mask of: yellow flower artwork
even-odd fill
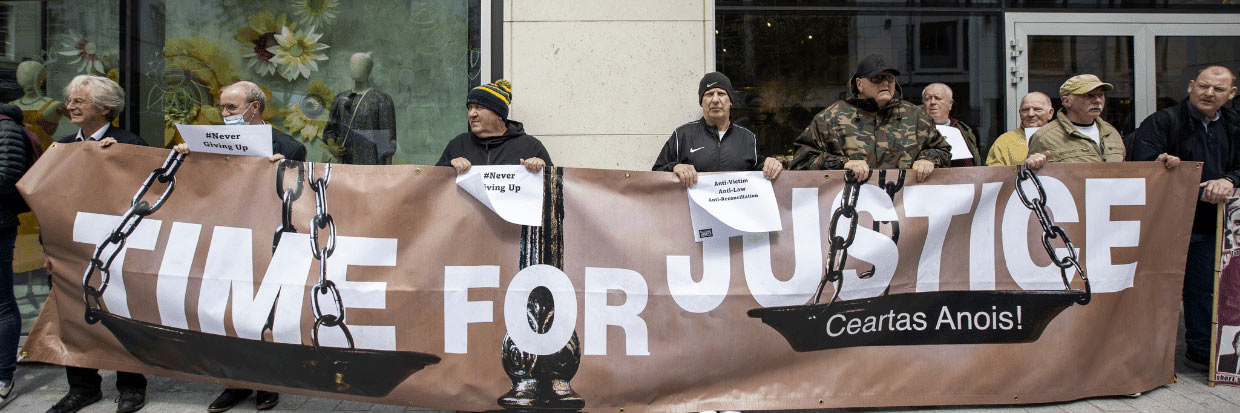
[[[314,26],[305,31],[293,30],[286,26],[282,28],[281,34],[275,35],[276,45],[267,49],[275,55],[271,60],[281,66],[280,71],[281,76],[290,81],[303,77],[309,78],[312,72],[318,71],[317,61],[328,60],[327,54],[319,52],[330,47],[318,41],[323,34],[314,32]]]
[[[309,84],[307,93],[300,103],[288,105],[286,110],[287,114],[284,119],[284,125],[290,132],[304,141],[311,142],[321,138],[329,117],[329,103],[336,93],[321,80],[315,79]]]
[[[299,22],[306,26],[324,28],[331,24],[336,16],[336,10],[339,4],[339,0],[290,0],[291,5],[294,9],[294,13],[297,17]]]
[[[279,68],[279,64],[272,59],[276,56],[267,49],[277,46],[276,35],[281,33],[286,26],[291,29],[296,29],[296,23],[286,24],[287,17],[284,13],[276,17],[270,12],[264,11],[248,17],[247,26],[237,28],[237,33],[234,39],[241,44],[243,49],[242,58],[246,61],[247,67],[253,70],[260,75],[267,76],[275,74]]]

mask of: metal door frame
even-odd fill
[[[1007,89],[1005,117],[1008,131],[1019,126],[1018,108],[1020,99],[1028,92],[1028,59],[1027,52],[1028,36],[1049,35],[1072,36],[1128,36],[1133,38],[1134,119],[1141,120],[1155,111],[1156,81],[1155,36],[1240,36],[1240,25],[1235,14],[1159,14],[1137,13],[1005,13],[1005,37],[1007,45],[1005,84]]]

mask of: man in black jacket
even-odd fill
[[[0,407],[15,397],[13,391],[16,358],[21,332],[21,316],[13,290],[13,271],[14,247],[19,223],[18,214],[29,210],[14,186],[32,164],[34,147],[37,143],[30,140],[23,126],[23,113],[21,108],[12,104],[0,104],[0,115],[8,119],[0,120]]]
[[[767,179],[775,179],[783,169],[782,164],[773,158],[763,156],[759,153],[756,135],[744,127],[732,124],[730,120],[730,110],[735,96],[729,79],[721,73],[713,72],[705,75],[699,83],[699,103],[702,109],[702,118],[682,125],[675,130],[661,151],[651,170],[673,172],[686,187],[696,184],[698,172],[747,171],[762,171]]]
[[[148,146],[146,142],[136,135],[123,129],[111,126],[111,122],[116,119],[124,105],[124,91],[116,82],[104,77],[85,75],[78,75],[64,88],[67,99],[66,108],[71,122],[80,128],[76,133],[57,139],[59,144],[71,144],[75,142],[98,141],[101,146],[106,147],[118,142],[131,145]],[[75,412],[102,399],[101,383],[102,379],[97,369],[66,366],[66,374],[69,384],[69,392],[49,409],[47,413],[66,413]],[[119,392],[117,411],[123,413],[136,412],[145,406],[145,390],[147,382],[142,374],[117,371],[116,387]]]
[[[1236,96],[1235,76],[1228,68],[1218,66],[1204,68],[1189,84],[1187,99],[1174,106],[1155,113],[1144,120],[1134,135],[1130,156],[1134,161],[1154,161],[1163,153],[1183,160],[1203,162],[1200,188],[1201,192],[1194,220],[1186,265],[1183,293],[1186,334],[1186,360],[1205,365],[1209,363],[1213,298],[1214,256],[1217,204],[1225,202],[1240,179],[1240,114],[1223,106]]]
[[[525,133],[522,123],[508,119],[509,110],[512,94],[510,81],[500,79],[493,83],[472,88],[467,96],[467,118],[470,131],[456,136],[447,144],[435,166],[452,166],[459,174],[466,173],[473,164],[484,165],[522,165],[533,174],[552,163],[548,153],[539,140]]]

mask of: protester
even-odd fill
[[[954,102],[952,89],[948,85],[941,83],[933,83],[923,88],[923,109],[934,121],[938,129],[951,146],[956,141],[952,138],[959,138],[969,150],[970,158],[953,159],[949,165],[954,167],[973,166],[981,166],[983,161],[979,152],[977,138],[971,127],[950,115]]]
[[[1240,113],[1223,106],[1236,96],[1235,75],[1226,67],[1212,66],[1200,71],[1195,79],[1189,81],[1187,98],[1176,105],[1159,111],[1146,118],[1134,133],[1130,155],[1133,161],[1149,161],[1171,156],[1184,160],[1201,162],[1201,191],[1195,214],[1187,257],[1182,297],[1184,306],[1186,359],[1204,366],[1209,364],[1214,281],[1215,239],[1217,228],[1217,204],[1226,202],[1240,178]]]
[[[239,81],[228,86],[221,90],[219,100],[220,111],[225,123],[229,125],[265,125],[262,116],[266,101],[265,94],[257,84],[247,81]],[[306,161],[306,150],[304,145],[279,130],[271,128],[273,154],[269,159],[273,162],[288,159],[295,161]],[[225,412],[249,397],[254,390],[250,389],[226,388],[208,407],[208,412]],[[258,390],[255,397],[255,410],[273,409],[279,402],[279,393]],[[189,154],[188,144],[177,144],[173,149],[179,152]]]
[[[16,397],[13,391],[16,360],[21,331],[21,316],[14,293],[13,266],[15,244],[19,222],[17,215],[30,210],[16,190],[16,184],[33,162],[37,138],[23,127],[23,112],[19,106],[11,104],[0,104],[0,408]]]
[[[262,90],[257,84],[247,81],[239,81],[223,88],[220,93],[219,103],[221,114],[226,124],[251,125],[261,125],[266,124],[262,118],[262,114],[265,108],[266,96]],[[269,160],[275,162],[285,158],[296,161],[306,161],[306,151],[305,146],[290,136],[272,127],[272,136],[273,154]],[[177,144],[173,149],[179,152],[189,154],[188,144]]]
[[[1028,155],[1028,140],[1037,129],[1047,124],[1051,119],[1054,113],[1050,97],[1040,92],[1032,92],[1025,95],[1021,100],[1019,110],[1020,128],[1009,131],[1001,135],[993,142],[986,160],[986,165],[1001,165],[1014,166],[1022,164]]]
[[[1100,118],[1106,103],[1105,93],[1113,89],[1113,85],[1101,81],[1096,75],[1082,74],[1070,78],[1061,85],[1059,91],[1063,107],[1048,124],[1037,130],[1031,137],[1029,143],[1030,154],[1026,160],[1026,165],[1038,169],[1047,162],[1120,162],[1124,160],[1125,150],[1121,135],[1112,125]]]
[[[78,75],[64,88],[68,99],[66,106],[70,122],[79,127],[79,131],[56,140],[62,144],[86,141],[99,141],[100,146],[105,148],[115,143],[147,146],[146,142],[136,135],[118,127],[113,127],[109,124],[117,118],[124,104],[124,91],[116,82],[104,77],[85,75]],[[102,399],[101,383],[102,378],[96,369],[66,366],[66,374],[69,384],[68,392],[47,413],[66,413],[75,412]],[[120,393],[116,400],[118,413],[136,412],[145,406],[146,378],[140,374],[117,371],[116,388]]]
[[[508,119],[510,102],[512,97],[511,83],[502,79],[492,83],[479,86],[470,90],[467,96],[467,118],[470,131],[456,136],[446,146],[436,166],[452,166],[460,174],[466,173],[472,165],[522,165],[533,174],[545,167],[553,164],[545,148],[539,140],[525,133],[522,123]]]
[[[850,81],[850,96],[832,105],[818,114],[811,123],[795,141],[797,149],[790,169],[847,169],[863,180],[867,179],[871,168],[912,168],[918,181],[922,181],[930,175],[935,167],[949,166],[951,148],[934,126],[933,120],[915,105],[901,99],[901,92],[897,79],[900,73],[886,64],[884,58],[871,54],[862,60]]]
[[[778,160],[760,155],[756,134],[743,127],[731,123],[730,114],[734,93],[730,80],[723,73],[714,72],[706,74],[700,81],[698,93],[702,114],[701,118],[678,127],[665,144],[651,170],[673,172],[686,187],[696,184],[698,172],[738,171],[762,171],[767,179],[776,179],[784,167]]]

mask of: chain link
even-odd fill
[[[86,304],[85,319],[88,324],[98,323],[98,318],[91,313],[93,300],[93,309],[102,310],[101,298],[110,281],[110,267],[116,258],[124,248],[128,238],[136,229],[144,218],[158,211],[167,201],[175,188],[175,175],[187,155],[172,150],[162,166],[153,170],[140,187],[131,200],[130,208],[123,214],[119,223],[103,242],[97,246],[83,276],[82,284],[84,300]],[[152,203],[143,200],[148,191],[156,181],[167,185],[160,196]],[[100,286],[96,290],[90,283],[96,270],[100,272]],[[106,260],[102,258],[109,246],[114,246]]]
[[[319,279],[312,289],[311,300],[315,321],[312,333],[312,342],[315,347],[319,346],[319,331],[321,327],[339,327],[347,340],[350,349],[355,348],[354,340],[346,324],[345,309],[340,292],[335,283],[327,278],[327,261],[334,252],[336,241],[336,228],[328,207],[326,193],[331,174],[332,164],[324,163],[322,176],[315,178],[313,164],[307,163],[306,168],[310,170],[306,177],[310,188],[315,192],[316,214],[310,221],[310,240],[314,259],[319,262]],[[331,296],[336,308],[337,314],[324,314],[317,299],[319,294]],[[322,247],[319,241],[319,232],[322,228],[328,230],[327,244]],[[287,189],[284,193],[290,193]]]
[[[1079,263],[1075,247],[1064,230],[1059,226],[1055,224],[1046,203],[1046,193],[1039,179],[1033,170],[1023,165],[1018,170],[1016,186],[1016,191],[1023,205],[1034,212],[1043,231],[1041,238],[1043,246],[1054,264],[1060,269],[1061,277],[1066,289],[1071,290],[1068,269],[1075,269],[1080,276],[1085,285],[1084,296],[1076,300],[1078,304],[1084,305],[1090,302],[1092,295],[1091,287],[1086,272]],[[1062,240],[1067,252],[1067,257],[1059,257],[1051,240]],[[1036,190],[1037,197],[1032,199],[1023,186],[1024,182],[1031,182]]]
[[[295,232],[297,231],[292,222],[292,204],[301,196],[303,189],[303,181],[305,177],[304,163],[287,159],[282,159],[278,166],[276,176],[276,195],[282,200],[281,221],[281,226],[277,228],[273,236],[272,252],[274,253],[283,234],[287,232]],[[288,168],[295,168],[297,172],[296,189],[284,188],[285,173]]]
[[[862,184],[866,181],[858,181],[852,171],[846,171],[845,176],[845,185],[843,190],[841,206],[833,212],[829,227],[830,245],[828,266],[824,270],[824,275],[817,289],[815,297],[815,304],[819,303],[824,289],[827,283],[835,283],[835,292],[831,300],[833,303],[838,297],[842,287],[843,273],[847,259],[847,249],[854,243],[858,220],[858,214],[856,207]],[[837,235],[840,217],[848,218],[849,222],[847,237]]]
[[[886,177],[888,170],[879,170],[879,181],[878,186],[884,190],[892,201],[894,206],[894,197],[904,186],[907,171],[903,169],[898,170],[898,175],[896,179],[892,181],[887,181]],[[899,219],[891,221],[874,221],[872,227],[875,232],[881,232],[881,226],[885,223],[891,225],[892,231],[891,239],[898,244],[900,236],[900,230]],[[871,265],[869,269],[858,274],[858,278],[863,279],[869,279],[876,273],[876,265]]]

